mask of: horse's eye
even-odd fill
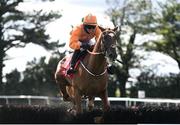
[[[103,35],[106,36],[107,34],[107,32],[103,32]]]

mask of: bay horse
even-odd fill
[[[72,79],[63,75],[62,76],[59,72],[62,62],[62,61],[59,62],[55,75],[55,79],[58,86],[59,86],[61,93],[65,96],[69,96],[70,98],[69,102],[70,101],[72,101],[74,105],[74,110],[76,115],[77,114],[82,113],[82,109],[81,105],[82,97],[85,96],[88,98],[88,107],[91,112],[94,106],[94,101],[95,97],[100,97],[102,101],[103,105],[103,111],[109,111],[110,107],[110,103],[108,100],[108,95],[107,91],[108,81],[107,64],[108,64],[107,60],[115,61],[113,60],[115,60],[117,56],[116,51],[116,31],[118,27],[117,27],[113,29],[108,28],[104,28],[99,26],[101,33],[98,40],[97,40],[92,51],[87,50],[87,54],[77,67],[77,71]]]

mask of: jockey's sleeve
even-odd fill
[[[80,27],[76,27],[72,32],[72,33],[70,38],[69,47],[75,50],[80,49],[80,44],[79,39],[81,31]]]
[[[101,33],[101,31],[98,26],[95,33],[95,40],[98,41],[98,39]]]

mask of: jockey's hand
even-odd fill
[[[89,42],[88,40],[88,44],[91,46],[95,45],[95,41],[90,40]]]
[[[85,49],[86,50],[90,49],[90,45],[86,42],[81,42],[81,48]]]

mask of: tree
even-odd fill
[[[180,80],[180,74],[171,74],[168,76],[158,76],[153,73],[153,72],[148,71],[146,72],[142,72],[139,77],[138,75],[136,86],[133,86],[131,89],[131,97],[137,97],[138,90],[144,90],[146,93],[146,97],[165,98],[180,98],[180,92],[179,94],[180,84],[179,86]]]
[[[144,43],[145,48],[150,51],[154,50],[162,53],[167,55],[171,57],[177,62],[180,71],[180,68],[180,29],[180,13],[179,15],[180,9],[180,3],[179,3],[175,0],[168,0],[167,3],[163,4],[164,3],[159,3],[160,9],[161,7],[162,12],[160,13],[155,12],[153,17],[155,21],[155,22],[150,29],[150,32],[155,32],[157,35],[162,36],[162,39],[154,41],[151,41]]]
[[[47,24],[56,19],[61,17],[61,15],[56,12],[50,12],[48,13],[41,10],[39,11],[28,12],[24,12],[17,9],[18,4],[24,2],[24,0],[1,0],[0,3],[0,91],[2,91],[2,84],[3,84],[2,80],[3,76],[2,76],[3,71],[4,63],[3,63],[7,56],[6,53],[8,50],[14,47],[24,47],[29,43],[33,43],[41,46],[48,50],[51,50],[56,48],[57,47],[61,46],[62,45],[58,45],[58,41],[54,42],[47,41],[50,39],[49,35],[45,33],[46,29],[45,29]],[[41,0],[44,1],[46,0]]]
[[[120,82],[119,86],[122,98],[126,96],[126,83],[127,83],[130,76],[129,70],[138,66],[139,65],[138,61],[140,57],[138,57],[135,53],[136,45],[135,41],[137,33],[138,34],[144,34],[150,23],[152,14],[151,16],[151,1],[141,0],[126,0],[122,1],[114,0],[112,4],[115,6],[111,8],[106,12],[110,17],[112,21],[115,26],[119,26],[119,30],[117,33],[117,42],[118,54],[119,54],[122,61],[122,64],[116,66],[119,67],[115,69],[116,76],[116,80]],[[106,1],[110,3],[113,1]],[[128,35],[128,39],[126,39],[127,37]]]
[[[57,65],[60,59],[61,59],[64,57],[65,53],[60,53],[54,52],[48,62],[44,60],[48,60],[47,59],[46,57],[41,57],[39,60],[35,59],[27,63],[27,66],[24,72],[21,73],[16,70],[18,69],[13,70],[11,73],[7,74],[6,75],[6,80],[7,80],[3,85],[4,90],[3,94],[8,95],[32,95],[57,96],[59,93],[54,77]]]
[[[48,63],[45,63],[46,58],[44,57],[43,56],[40,60],[36,60],[36,59],[28,63],[27,66],[26,70],[23,73],[24,78],[23,78],[22,82],[25,87],[24,88],[24,93],[22,94],[39,95],[52,96],[56,96],[59,92],[57,88],[57,86],[55,82],[54,76],[58,62],[59,60],[63,58],[65,54],[64,53],[58,54],[60,53],[53,53],[53,56],[49,59]]]
[[[21,77],[21,73],[17,71],[19,70],[16,69],[12,71],[12,72],[5,75],[7,81],[6,81],[3,86],[4,90],[3,88],[4,91],[2,93],[6,95],[18,95],[22,94],[23,89],[22,88]]]

